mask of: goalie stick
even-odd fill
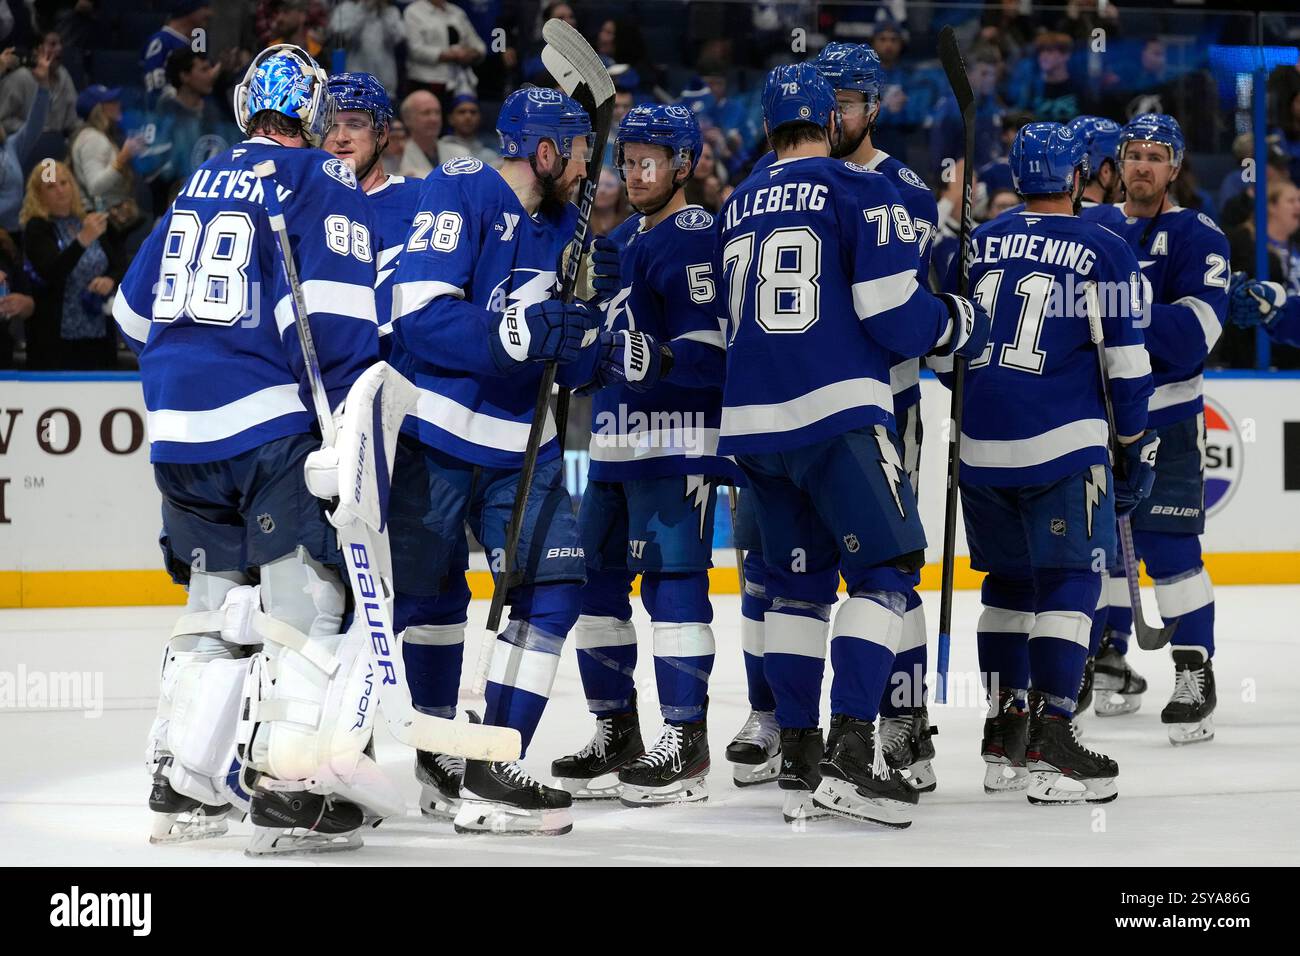
[[[1178,620],[1154,629],[1147,624],[1142,609],[1138,563],[1136,558],[1129,514],[1117,520],[1121,559],[1126,577],[1133,619],[1134,636],[1142,650],[1156,650],[1169,644],[1178,625]],[[1097,351],[1107,422],[1110,434],[1110,451],[1113,473],[1122,461],[1118,434],[1116,430],[1109,378],[1109,366],[1106,358],[1099,300],[1095,282],[1088,282],[1084,288],[1090,337]]]
[[[412,704],[404,668],[401,640],[393,633],[391,614],[393,591],[391,577],[384,573],[389,564],[387,538],[382,534],[373,537],[363,522],[356,518],[336,527],[340,550],[344,556],[355,604],[354,615],[364,618],[370,633],[371,667],[379,676],[380,705],[390,732],[400,742],[420,750],[452,754],[471,759],[505,761],[519,758],[522,741],[517,730],[455,721],[416,712]],[[290,293],[290,298],[314,410],[325,446],[335,446],[337,435],[309,323],[309,318],[274,177],[276,169],[273,159],[256,164],[253,171],[263,182],[268,219],[276,238]]]
[[[950,418],[948,423],[949,437],[938,644],[936,702],[946,704],[954,580],[955,544],[958,499],[961,426],[964,398],[965,359],[954,354]],[[945,25],[939,36],[938,47],[939,58],[962,117],[964,152],[962,201],[958,252],[960,267],[957,293],[964,297],[968,295],[970,262],[969,250],[972,221],[972,183],[975,141],[975,98],[953,29]]]
[[[541,54],[544,65],[568,95],[574,98],[590,116],[593,133],[578,206],[579,214],[570,246],[574,252],[566,257],[559,298],[566,303],[573,299],[581,258],[590,226],[590,218],[612,120],[615,92],[611,78],[596,53],[578,31],[563,20],[551,19],[544,24],[542,34],[546,44]],[[557,363],[550,361],[544,367],[507,534],[505,551],[498,570],[493,573],[494,588],[484,643],[481,648],[472,689],[476,695],[484,692],[506,595],[522,577],[514,570],[523,520],[557,372]],[[556,423],[561,427],[567,425],[568,398],[563,389],[558,404],[564,421]],[[563,434],[559,432],[559,440],[563,446]]]

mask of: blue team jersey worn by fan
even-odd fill
[[[190,48],[191,44],[190,38],[165,25],[147,40],[141,54],[140,67],[143,74],[148,105],[152,105],[167,84],[165,66],[168,56],[176,50]]]
[[[280,437],[310,432],[314,421],[290,296],[278,242],[269,224],[263,202],[265,183],[252,170],[262,160],[272,161],[324,382],[332,407],[336,407],[359,374],[377,359],[377,326],[374,305],[374,264],[370,210],[348,166],[320,150],[288,148],[261,137],[246,141],[203,164],[184,184],[173,204],[136,254],[114,305],[114,316],[128,343],[138,353],[154,462],[192,463],[222,460]]]
[[[1128,241],[1152,289],[1151,321],[1144,331],[1146,346],[1151,358],[1155,389],[1150,402],[1150,426],[1159,427],[1195,416],[1203,410],[1202,378],[1205,360],[1220,337],[1227,311],[1230,272],[1228,240],[1208,215],[1177,206],[1151,220],[1123,215],[1123,206],[1115,206],[1117,213],[1100,220]]]
[[[726,348],[718,323],[712,275],[715,234],[714,216],[697,206],[689,206],[644,232],[642,215],[634,214],[608,236],[621,247],[620,273],[625,286],[604,305],[607,330],[639,330],[672,345],[678,359],[668,377],[643,393],[619,384],[602,389],[594,396],[589,478],[602,482],[691,474],[730,475],[735,467],[717,457]]]
[[[719,308],[729,340],[720,454],[778,452],[878,423],[894,428],[890,370],[893,354],[912,358],[929,352],[951,326],[946,306],[917,283],[919,259],[915,227],[888,177],[853,163],[819,156],[781,160],[743,182],[723,206],[716,264]]]
[[[396,270],[416,212],[422,183],[418,180],[390,174],[386,180],[365,196],[371,205],[375,227],[374,246],[377,268],[375,291],[376,312],[379,322],[381,355],[386,358],[392,347],[392,292]]]
[[[403,427],[424,443],[469,462],[493,468],[518,468],[522,463],[543,366],[537,362],[521,364],[504,373],[495,364],[488,341],[497,335],[502,312],[516,303],[533,304],[553,296],[560,253],[573,236],[578,210],[571,204],[529,215],[500,173],[469,156],[446,162],[423,180],[416,216],[394,278],[392,363],[421,390],[416,412]],[[538,460],[542,463],[559,454],[553,417],[548,413]]]
[[[1067,215],[1024,212],[995,218],[974,230],[970,290],[993,318],[989,345],[979,358],[971,363],[966,374],[961,449],[961,482],[968,485],[1020,486],[1046,484],[1107,461],[1109,436],[1096,347],[1091,338],[1085,289],[1095,282],[1117,429],[1121,436],[1139,435],[1145,429],[1152,374],[1140,325],[1142,283],[1136,259],[1122,239],[1102,226]],[[955,287],[958,268],[954,263],[948,284]]]

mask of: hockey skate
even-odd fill
[[[461,805],[460,790],[465,771],[465,761],[462,757],[416,750],[415,776],[422,786],[419,801],[420,811],[424,816],[434,819],[448,821],[453,820]]]
[[[845,717],[834,748],[818,765],[823,779],[812,797],[816,806],[847,819],[898,829],[909,827],[913,810],[919,799],[917,791],[886,763],[883,751],[876,740],[875,727],[871,722]]]
[[[155,771],[148,805],[153,813],[153,825],[149,842],[158,846],[222,836],[228,831],[227,818],[232,809],[231,804],[206,805],[195,799],[182,795],[172,788],[163,769],[172,763],[172,757],[168,755],[161,758]]]
[[[571,805],[572,797],[566,791],[545,786],[530,776],[519,761],[506,762],[467,761],[461,792],[461,806],[453,821],[455,832],[467,834],[482,833],[525,835],[563,835],[572,829]]]
[[[1028,727],[1028,714],[1018,706],[1013,690],[1003,690],[999,693],[996,715],[985,719],[981,754],[986,766],[983,789],[987,795],[1021,791],[1031,784],[1025,762],[1025,755]]]
[[[1075,711],[1076,720],[1081,715],[1086,712],[1093,702],[1095,661],[1095,657],[1089,656],[1085,660],[1084,670]]]
[[[1170,700],[1161,713],[1161,721],[1166,725],[1171,743],[1177,745],[1208,741],[1214,738],[1213,714],[1217,700],[1212,662],[1202,648],[1173,649],[1175,669],[1175,686]]]
[[[574,800],[618,799],[623,789],[618,777],[619,770],[643,754],[645,750],[642,740],[637,713],[632,712],[597,718],[594,736],[578,753],[552,761],[551,773],[559,787],[571,794]]]
[[[359,830],[366,821],[362,807],[347,800],[300,790],[275,789],[260,784],[255,790],[251,800],[250,817],[253,824],[253,834],[245,854],[251,857],[329,852],[357,849],[363,845]]]
[[[1119,716],[1136,712],[1141,707],[1141,695],[1147,690],[1147,681],[1128,664],[1125,656],[1114,647],[1107,632],[1094,663],[1093,684],[1094,710],[1099,717]],[[1083,711],[1081,705],[1075,713]]]
[[[706,801],[708,796],[706,779],[710,766],[706,721],[702,720],[681,724],[665,724],[659,739],[654,747],[626,765],[618,773],[618,780],[622,784],[621,803],[628,807],[651,806]]]
[[[784,795],[782,814],[785,822],[792,824],[830,818],[831,814],[813,803],[813,794],[821,784],[822,778],[818,766],[824,755],[824,750],[820,728],[787,728],[780,731],[781,767],[778,784]]]
[[[781,771],[782,754],[781,731],[772,711],[751,711],[747,721],[727,747],[725,753],[726,758],[732,765],[733,779],[738,788],[776,781]]]
[[[931,737],[938,733],[938,728],[930,725],[926,708],[922,706],[911,709],[899,717],[880,718],[880,739],[886,762],[892,770],[898,771],[911,786],[919,792],[926,793],[935,791],[937,784],[932,765],[935,752]]]
[[[1074,733],[1071,718],[1043,714],[1038,707],[1030,717],[1028,742],[1025,758],[1032,780],[1027,796],[1029,803],[1037,805],[1099,804],[1113,801],[1118,795],[1115,781],[1119,771],[1117,763],[1108,756],[1090,751],[1080,745]]]

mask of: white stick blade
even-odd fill
[[[274,160],[268,159],[254,164],[253,171],[259,178],[264,178],[275,175],[276,167]]]
[[[579,81],[586,83],[592,94],[593,102],[598,105],[614,96],[614,86],[606,68],[590,45],[580,32],[566,22],[553,17],[544,24],[542,32],[546,45],[542,52],[543,62],[551,73],[570,94]]]

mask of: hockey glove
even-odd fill
[[[587,257],[591,276],[590,283],[594,291],[595,300],[602,301],[615,295],[622,288],[620,269],[620,254],[618,246],[608,238],[598,237],[594,241]]]
[[[1141,501],[1150,495],[1155,477],[1154,469],[1160,440],[1154,432],[1148,432],[1131,443],[1121,446],[1119,466],[1115,475],[1115,499],[1117,516],[1123,516],[1135,510]]]
[[[518,363],[529,361],[556,361],[562,363],[572,361],[578,354],[589,332],[594,336],[594,328],[600,316],[581,302],[564,303],[555,299],[525,306],[521,303],[512,306],[503,313],[496,335],[490,337],[490,347],[497,366],[505,372]]]
[[[1279,283],[1256,280],[1244,272],[1235,272],[1231,278],[1229,296],[1229,318],[1233,325],[1244,328],[1251,328],[1263,323],[1267,328],[1275,319],[1286,302],[1286,291]]]
[[[597,349],[596,384],[602,387],[623,382],[634,391],[643,392],[649,390],[670,373],[673,363],[673,354],[669,346],[642,332],[621,330],[616,332],[601,331]]]
[[[955,355],[970,360],[980,356],[988,343],[991,332],[991,319],[987,312],[977,301],[952,294],[942,294],[937,297],[948,307],[950,321],[950,331],[945,342],[935,348],[931,354],[943,357]]]

